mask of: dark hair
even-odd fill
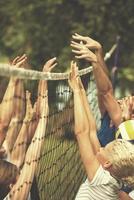
[[[4,198],[7,194],[9,192],[10,188],[9,189],[10,184],[14,184],[16,181],[17,177],[19,173],[19,171],[16,165],[13,164],[9,162],[4,160],[0,160],[0,199]]]

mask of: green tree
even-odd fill
[[[126,66],[132,69],[134,60],[134,46],[131,41],[134,41],[134,18],[133,14],[134,0],[120,0],[116,1],[110,0],[103,0],[99,1],[89,0],[91,1],[83,0],[37,0],[30,0],[24,1],[16,0],[12,1],[8,0],[0,1],[0,14],[1,24],[0,35],[1,57],[6,56],[10,58],[25,52],[30,57],[30,63],[35,69],[40,70],[40,67],[45,61],[54,56],[58,57],[59,66],[57,67],[57,71],[66,71],[70,61],[73,57],[70,46],[71,35],[75,32],[85,35],[88,35],[101,42],[105,52],[110,49],[114,42],[115,42],[118,35],[121,37],[120,44],[119,60],[118,64],[122,71],[124,66]],[[111,67],[114,63],[114,55],[107,64]],[[126,73],[121,73],[124,78],[127,78]]]

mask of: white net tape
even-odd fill
[[[30,70],[22,68],[11,67],[9,64],[0,64],[0,75],[3,76],[8,77],[13,76],[17,77],[21,79],[40,80],[61,80],[68,79],[69,73],[49,73],[41,72],[34,70]],[[106,53],[104,59],[105,61],[110,58],[112,54],[115,50],[117,46],[117,44],[114,44],[110,50],[110,51]],[[80,77],[82,75],[84,75],[92,71],[92,66],[89,67],[85,69],[80,70],[79,73]]]
[[[14,76],[21,79],[39,80],[61,80],[68,79],[69,73],[70,72],[66,73],[49,73],[41,72],[33,70],[29,70],[21,68],[12,67],[8,64],[0,64],[0,75],[2,76],[11,77],[9,76]],[[80,76],[88,73],[92,71],[92,67],[88,67],[88,68],[80,70],[79,73]]]

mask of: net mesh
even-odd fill
[[[53,94],[53,90],[49,97],[49,105],[50,109],[49,118],[47,126],[46,135],[43,147],[41,153],[36,174],[36,179],[37,187],[40,199],[41,200],[50,199],[57,200],[61,199],[66,200],[71,200],[75,199],[75,197],[81,183],[85,180],[86,176],[80,157],[76,141],[74,137],[73,128],[74,124],[73,107],[73,98],[72,93],[69,88],[67,81],[59,81],[56,85],[53,81],[53,84],[58,86],[56,86],[56,95],[54,100]],[[96,118],[98,127],[100,123],[100,116],[97,103],[97,98],[95,84],[92,76],[88,74],[88,76],[81,76],[86,90],[87,96],[90,101],[92,109]]]
[[[37,140],[42,141],[42,145],[41,150],[38,156],[34,161],[37,166],[34,176],[35,177],[33,183],[31,191],[31,199],[34,200],[50,200],[48,199],[55,200],[71,200],[75,199],[76,194],[82,182],[85,180],[86,176],[80,157],[76,140],[74,136],[74,132],[73,95],[67,80],[68,74],[63,74],[60,76],[56,74],[47,74],[30,71],[29,74],[29,80],[25,77],[26,73],[25,70],[17,70],[14,74],[14,68],[10,72],[8,69],[9,66],[4,66],[5,72],[2,73],[2,76],[9,76],[13,75],[22,78],[26,79],[24,82],[27,89],[32,90],[34,89],[34,93],[32,92],[32,100],[33,105],[37,96],[37,89],[38,81],[32,79],[49,79],[48,84],[48,92],[49,114],[44,118],[47,118],[47,121],[45,134]],[[93,112],[96,119],[98,128],[100,124],[100,115],[97,102],[97,97],[95,84],[93,76],[90,68],[80,71],[81,78],[85,88],[87,96],[91,106]],[[8,131],[12,129],[12,132],[14,132],[15,127],[22,126],[22,122],[26,121],[25,122],[26,125],[31,122],[37,120],[34,118],[30,118],[24,121],[24,113],[17,121],[13,120],[12,124],[10,124]],[[22,96],[13,96],[18,99],[18,103],[21,103],[21,107],[20,111],[24,112],[26,105],[24,104],[25,98]],[[30,187],[32,182],[22,181],[20,185],[15,188],[15,192],[19,192],[21,187],[22,189],[25,184],[25,188]],[[23,145],[27,145],[25,140],[21,139],[16,146],[12,147],[14,149],[19,148]],[[1,77],[1,91],[3,91],[1,94],[1,100],[5,92],[4,91],[2,85],[5,85],[6,80]],[[14,140],[16,140],[20,133],[19,131]],[[24,167],[29,163],[25,160]],[[5,103],[11,100],[12,99],[7,99]],[[26,175],[30,174],[30,170]],[[9,150],[12,151],[12,150],[9,146]],[[27,131],[27,125],[25,128]],[[10,159],[11,163],[12,161],[11,157]],[[17,198],[12,198],[15,200]],[[31,142],[34,143],[34,140]],[[8,198],[10,199],[10,195]],[[33,150],[34,152],[34,145]]]

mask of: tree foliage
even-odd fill
[[[127,66],[133,69],[134,57],[134,46],[132,42],[134,41],[134,16],[133,14],[134,0],[120,0],[116,1],[110,0],[103,0],[99,1],[89,0],[91,1],[83,0],[29,0],[25,1],[17,0],[9,1],[11,0],[0,1],[0,16],[1,22],[0,35],[1,57],[6,55],[10,58],[25,52],[30,58],[31,65],[36,69],[40,70],[40,67],[45,61],[54,56],[58,57],[59,67],[57,67],[57,71],[66,71],[70,61],[73,57],[70,46],[71,35],[76,32],[84,35],[88,35],[97,40],[100,41],[103,46],[105,51],[109,50],[116,40],[117,35],[121,37],[120,43],[119,60],[118,64],[120,67]],[[109,63],[109,65],[113,65],[114,57]]]

